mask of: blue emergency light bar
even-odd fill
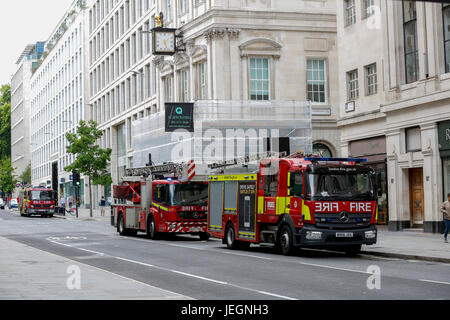
[[[367,162],[367,159],[363,158],[358,159],[356,158],[325,158],[312,157],[308,158],[305,158],[306,161],[317,162],[321,161],[336,162],[348,162],[363,163]]]

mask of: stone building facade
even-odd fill
[[[345,0],[337,9],[337,26],[338,30],[340,82],[345,85],[340,88],[340,117],[338,124],[341,130],[341,146],[343,155],[366,156],[383,174],[383,185],[384,197],[380,200],[386,211],[385,221],[391,230],[402,230],[406,228],[423,228],[425,232],[440,232],[442,228],[442,216],[438,208],[444,197],[450,191],[449,178],[448,130],[450,115],[449,66],[450,52],[448,28],[450,24],[450,8],[447,4],[415,1],[357,0]]]
[[[340,141],[337,126],[339,96],[337,55],[335,1],[309,0],[302,1],[198,0],[126,0],[122,1],[97,1],[90,10],[90,62],[89,75],[91,84],[90,93],[91,116],[105,133],[101,145],[113,149],[111,168],[113,180],[117,181],[126,166],[133,166],[133,155],[131,130],[133,121],[164,112],[165,102],[190,102],[202,100],[230,100],[237,101],[266,100],[271,101],[282,100],[313,101],[313,142],[316,148],[336,156],[340,155]],[[154,17],[161,12],[164,16],[164,27],[177,29],[186,50],[171,57],[153,56],[150,31],[155,25]]]

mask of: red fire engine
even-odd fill
[[[187,164],[167,164],[126,170],[126,175],[120,184],[114,186],[114,196],[115,202],[112,206],[112,224],[121,235],[135,235],[139,232],[145,232],[150,239],[157,239],[162,233],[179,234],[190,234],[199,235],[201,240],[209,240],[209,235],[207,231],[207,207],[208,187],[207,176],[195,175],[195,165],[191,162]]]
[[[290,255],[295,247],[334,248],[352,254],[359,253],[362,244],[373,245],[377,240],[376,220],[378,215],[377,200],[378,194],[375,190],[375,172],[369,167],[361,165],[366,159],[345,159],[312,157],[308,158],[299,153],[288,157],[261,160],[257,173],[210,175],[208,225],[208,230],[211,235],[222,239],[228,248],[248,247],[251,243],[275,245],[284,255]]]
[[[34,187],[32,188],[26,188],[20,191],[19,196],[19,209],[21,216],[25,216],[29,217],[33,215],[40,215],[43,217],[53,217],[56,204],[56,196],[55,191],[51,189],[43,187]]]

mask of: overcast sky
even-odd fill
[[[27,44],[39,41],[46,41],[60,20],[74,0],[18,0],[6,1],[2,0],[0,6],[0,85],[10,83],[11,76],[16,70],[16,62],[18,58]]]

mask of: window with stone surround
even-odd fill
[[[355,100],[359,98],[359,91],[358,74],[358,70],[356,69],[349,72],[347,72],[347,91],[348,101],[350,101]]]
[[[375,13],[375,9],[374,2],[376,0],[362,0],[362,15],[363,19],[367,18],[371,16]]]
[[[270,100],[270,88],[269,65],[269,58],[249,58],[250,78],[250,100]]]
[[[416,126],[418,127],[405,128],[406,148],[406,152],[414,152],[421,151],[421,132],[420,127]]]
[[[355,0],[344,0],[344,7],[345,25],[346,27],[352,25],[356,23],[356,11]]]
[[[418,57],[417,34],[417,25],[416,6],[416,2],[409,0],[403,0],[402,4],[403,6],[403,21],[404,43],[404,52],[406,83],[410,83],[414,82],[418,80]]]
[[[325,60],[321,59],[307,59],[307,99],[314,103],[326,103],[326,65]]]
[[[365,81],[366,95],[372,95],[377,93],[377,70],[376,63],[372,64],[364,67],[365,73]]]
[[[443,4],[442,7],[443,22],[444,34],[444,44],[445,64],[445,71],[446,73],[450,72],[450,4]]]

